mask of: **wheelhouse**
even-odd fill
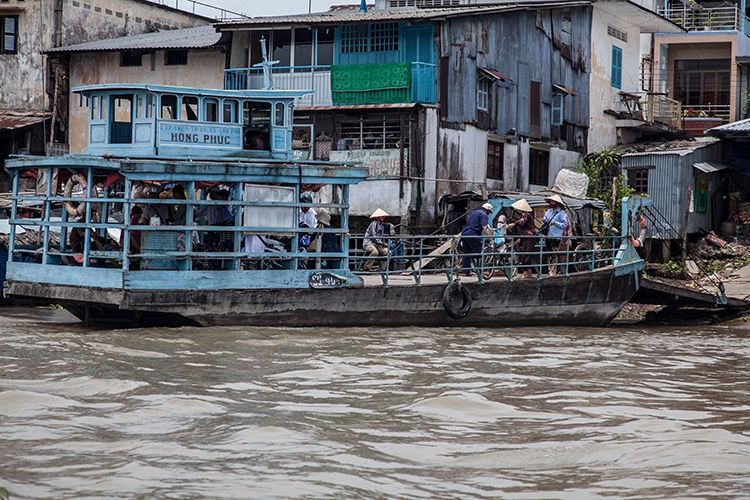
[[[193,158],[238,157],[292,160],[292,111],[294,99],[305,95],[309,91],[263,90],[231,91],[165,86],[130,84],[106,84],[73,88],[73,93],[79,93],[82,105],[88,106],[88,131],[87,154],[95,156]]]

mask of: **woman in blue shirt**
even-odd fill
[[[565,209],[564,203],[560,196],[556,194],[545,198],[550,207],[545,213],[543,222],[549,224],[549,230],[545,240],[545,250],[553,252],[561,252],[565,250],[562,244],[562,237],[565,230],[569,225],[569,221]],[[559,263],[566,263],[566,256],[562,253],[558,259],[556,255],[551,255],[548,260],[549,266],[549,274],[552,275],[559,273],[555,265]]]

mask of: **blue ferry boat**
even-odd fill
[[[88,109],[88,146],[85,154],[56,157],[18,156],[5,163],[13,182],[5,297],[29,297],[60,304],[83,321],[130,326],[171,325],[405,325],[444,326],[456,319],[463,325],[503,326],[541,324],[600,325],[608,323],[636,292],[643,262],[625,239],[606,256],[597,250],[578,259],[590,265],[567,267],[562,275],[548,276],[540,259],[534,279],[516,279],[514,250],[488,248],[476,257],[476,278],[461,279],[453,269],[458,256],[448,241],[428,248],[426,237],[398,235],[392,239],[394,252],[381,258],[380,272],[363,272],[361,243],[349,230],[349,188],[367,178],[367,169],[355,164],[294,160],[292,152],[292,105],[304,91],[267,90],[235,91],[147,85],[109,84],[74,88]],[[300,214],[310,209],[333,216],[333,225],[314,228],[300,226]],[[47,177],[46,192],[31,194],[20,189],[20,179],[28,174]],[[39,231],[39,245],[20,245],[17,240],[22,229]],[[492,220],[514,200],[494,199]],[[31,217],[24,209],[32,204],[40,208],[41,217]],[[502,277],[488,279],[487,271],[501,270]],[[429,267],[436,260],[444,264],[437,269]],[[334,249],[320,242],[335,240]]]

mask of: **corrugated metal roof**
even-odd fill
[[[18,129],[41,122],[51,117],[52,113],[46,112],[21,112],[5,111],[0,113],[0,129],[11,130]]]
[[[424,20],[436,20],[450,17],[480,15],[517,10],[534,10],[540,8],[566,8],[591,5],[592,1],[584,0],[537,0],[526,2],[510,2],[487,5],[479,5],[475,4],[461,7],[379,10],[375,9],[364,12],[357,10],[344,11],[340,10],[318,13],[268,17],[260,17],[247,20],[233,21],[216,24],[218,29],[232,30],[237,29],[256,28],[275,25],[296,25],[337,24],[364,22]]]
[[[98,52],[103,51],[138,50],[177,49],[204,48],[216,45],[220,40],[222,36],[213,25],[175,30],[168,30],[132,36],[94,41],[46,50],[44,53]]]
[[[727,165],[718,162],[710,161],[702,162],[693,163],[693,167],[705,173],[711,173],[719,171],[725,169],[730,168],[734,168]]]
[[[746,138],[750,137],[750,119],[744,119],[709,129],[705,133],[713,137],[724,138]]]
[[[700,137],[693,141],[679,140],[663,142],[643,143],[635,143],[619,146],[616,149],[621,153],[623,157],[628,156],[669,155],[677,155],[684,156],[691,153],[696,150],[710,146],[720,141],[713,137]]]

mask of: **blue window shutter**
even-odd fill
[[[611,86],[621,90],[622,84],[622,49],[616,46],[612,46],[612,61],[611,82]]]
[[[559,92],[558,92],[553,95],[552,100],[552,126],[561,126],[563,122],[563,114],[564,94]]]
[[[418,61],[433,64],[434,62],[434,42],[432,26],[426,26],[419,30],[419,57]]]
[[[418,62],[418,33],[416,30],[407,28],[402,31],[403,35],[404,35],[402,48],[403,52],[403,62]]]

